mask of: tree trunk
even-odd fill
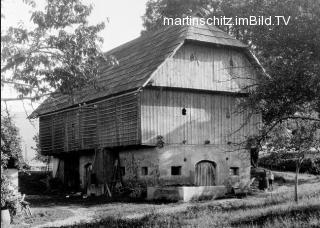
[[[298,179],[299,171],[300,167],[298,163],[296,165],[296,169],[295,184],[295,188],[294,195],[295,201],[298,205]]]

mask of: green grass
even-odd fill
[[[186,211],[181,212],[174,214],[163,214],[151,213],[141,218],[133,219],[129,219],[110,217],[104,218],[95,224],[99,227],[102,223],[104,227],[153,227],[157,228],[193,227],[268,227],[272,228],[285,227],[319,227],[320,223],[320,186],[317,186],[301,195],[299,204],[293,203],[292,194],[282,193],[271,195],[266,198],[259,197],[230,201],[223,201],[220,203],[217,201],[212,201],[212,204],[204,204],[200,202],[198,205],[188,207]]]
[[[173,214],[169,214],[152,212],[144,217],[135,219],[126,219],[119,217],[110,217],[104,218],[98,223],[103,224],[107,227],[167,227],[231,227],[264,227],[268,228],[289,227],[320,227],[320,184],[312,180],[311,183],[306,183],[299,186],[299,204],[293,203],[293,186],[279,186],[285,190],[269,194],[262,194],[242,199],[227,200],[204,202],[199,202],[192,206],[190,206],[184,211]]]
[[[14,217],[12,227],[31,227],[49,222],[53,222],[57,220],[58,219],[65,219],[72,216],[74,214],[68,210],[58,209],[60,210],[48,208],[38,208],[36,209],[31,209],[32,213],[32,217],[27,216],[23,213]]]

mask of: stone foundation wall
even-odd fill
[[[227,146],[219,145],[166,145],[162,148],[148,148],[122,151],[119,153],[120,159],[120,164],[125,171],[125,175],[123,177],[123,182],[138,182],[150,186],[162,186],[175,185],[194,186],[195,167],[197,163],[204,160],[214,162],[216,165],[216,185],[231,186],[248,182],[250,178],[250,153],[246,150],[237,150],[234,148]],[[171,175],[171,166],[181,166],[181,175]],[[238,168],[238,172],[237,175],[233,175],[231,167]],[[148,173],[144,173],[146,168]]]

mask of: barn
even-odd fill
[[[32,113],[31,118],[39,118],[39,134],[41,151],[45,155],[52,156],[54,165],[54,176],[60,179],[68,188],[87,191],[89,186],[112,185],[117,178],[125,185],[148,187],[148,198],[154,198],[171,194],[183,195],[182,191],[204,192],[211,191],[229,192],[233,186],[243,185],[250,180],[250,147],[244,146],[251,137],[258,133],[261,118],[260,114],[239,106],[263,71],[258,61],[243,43],[232,37],[218,28],[204,25],[186,25],[184,26],[166,26],[157,31],[149,32],[106,53],[115,57],[120,64],[112,67],[102,64],[99,70],[98,88],[87,87],[78,92],[71,98],[66,95],[54,95],[47,99]]]

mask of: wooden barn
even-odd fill
[[[250,110],[243,110],[238,106],[263,70],[256,59],[244,44],[217,28],[198,25],[191,26],[167,26],[157,31],[148,33],[109,51],[105,55],[113,55],[120,64],[112,67],[101,65],[98,89],[88,87],[76,93],[72,99],[65,95],[56,95],[47,99],[32,113],[31,118],[40,117],[40,146],[43,154],[53,156],[55,165],[54,173],[67,187],[86,190],[90,184],[111,184],[115,175],[115,164],[118,164],[123,184],[153,187],[184,186],[219,186],[229,191],[232,186],[248,183],[250,176],[250,148],[244,148],[245,141],[257,133],[261,117]]]

